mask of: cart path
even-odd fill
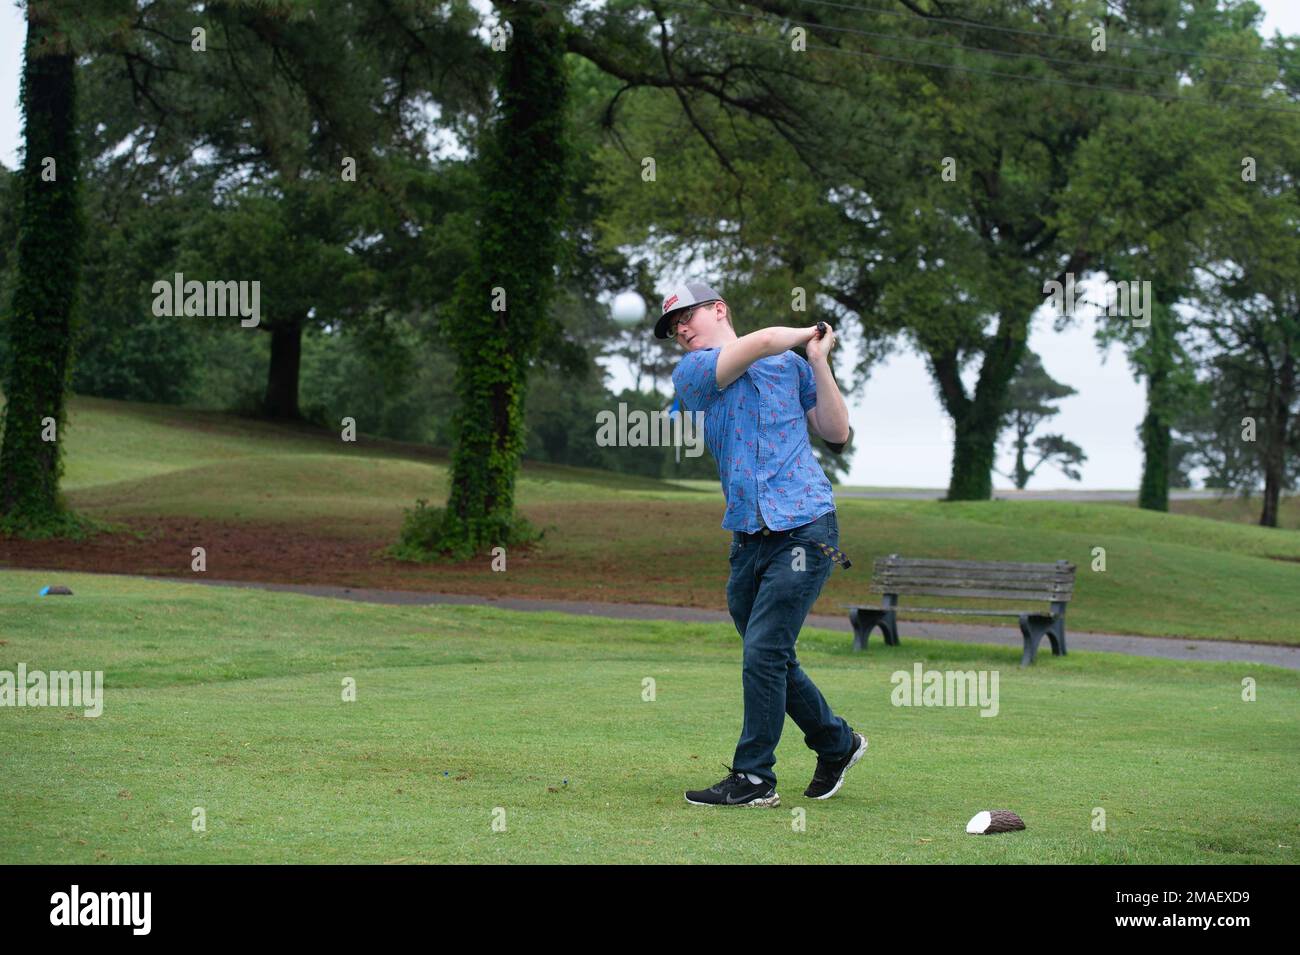
[[[728,612],[655,604],[613,603],[506,597],[498,598],[411,591],[197,579],[181,581],[171,577],[142,577],[163,583],[191,583],[293,593],[302,595],[396,605],[474,604],[520,611],[547,611],[620,619],[665,620],[734,624]],[[1300,670],[1300,647],[1233,641],[1148,637],[1067,630],[1067,649],[1107,652],[1182,660],[1233,661],[1271,665]],[[1016,625],[995,626],[938,622],[899,621],[900,637],[930,639],[1011,646],[1018,650],[1024,646]],[[812,614],[807,619],[808,626],[852,633],[846,612],[841,615]],[[869,639],[869,648],[882,646],[878,628]],[[1051,656],[1050,644],[1045,637],[1039,649],[1039,656]]]

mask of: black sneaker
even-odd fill
[[[773,785],[763,781],[757,784],[750,783],[745,774],[737,771],[730,767],[731,774],[707,790],[686,791],[685,796],[687,803],[699,805],[770,807],[780,806],[780,798]]]
[[[841,787],[845,772],[857,762],[866,752],[868,745],[867,737],[853,731],[854,748],[848,755],[837,761],[827,761],[819,757],[813,779],[803,795],[816,799],[826,799],[835,795]]]

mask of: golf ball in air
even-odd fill
[[[631,325],[641,321],[646,315],[646,304],[643,298],[635,291],[625,291],[616,296],[612,304],[612,317],[618,323],[624,325]]]

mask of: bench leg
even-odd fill
[[[1054,655],[1067,655],[1065,632],[1065,614],[1066,604],[1062,602],[1053,602],[1052,609],[1055,614],[1055,618],[1052,630],[1054,634],[1052,641]]]
[[[1027,666],[1035,662],[1038,647],[1043,637],[1047,636],[1051,644],[1053,655],[1065,655],[1065,645],[1063,618],[1034,614],[1021,614],[1018,619],[1024,642],[1024,651],[1022,657],[1021,666]]]
[[[853,650],[866,650],[869,636],[877,625],[881,628],[886,645],[898,646],[898,637],[894,611],[876,610],[861,608],[851,608],[849,614],[849,618],[854,630]]]

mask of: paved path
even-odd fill
[[[670,620],[734,624],[727,612],[650,604],[581,602],[545,599],[499,598],[406,591],[210,580],[183,580],[151,576],[151,580],[238,587],[395,605],[474,604],[523,611],[548,611],[622,619]],[[1185,660],[1234,661],[1271,665],[1300,670],[1300,648],[1247,642],[1162,638],[1067,631],[1068,648]],[[971,643],[992,643],[1020,649],[1023,645],[1017,627],[900,621],[900,637],[938,639]],[[839,615],[810,615],[807,622],[812,627],[853,632],[846,613]],[[870,637],[869,648],[882,646],[878,629]],[[1040,656],[1051,656],[1050,645],[1045,637],[1039,651]]]
[[[1073,490],[1069,489],[1041,490],[994,489],[992,500],[1036,500],[1120,503],[1137,501],[1138,494],[1137,490]],[[859,490],[837,486],[834,491],[836,498],[894,499],[899,500],[943,500],[947,492],[945,488],[897,490],[886,489],[872,490]],[[1169,490],[1170,501],[1211,500],[1221,496],[1223,492],[1201,489]]]

